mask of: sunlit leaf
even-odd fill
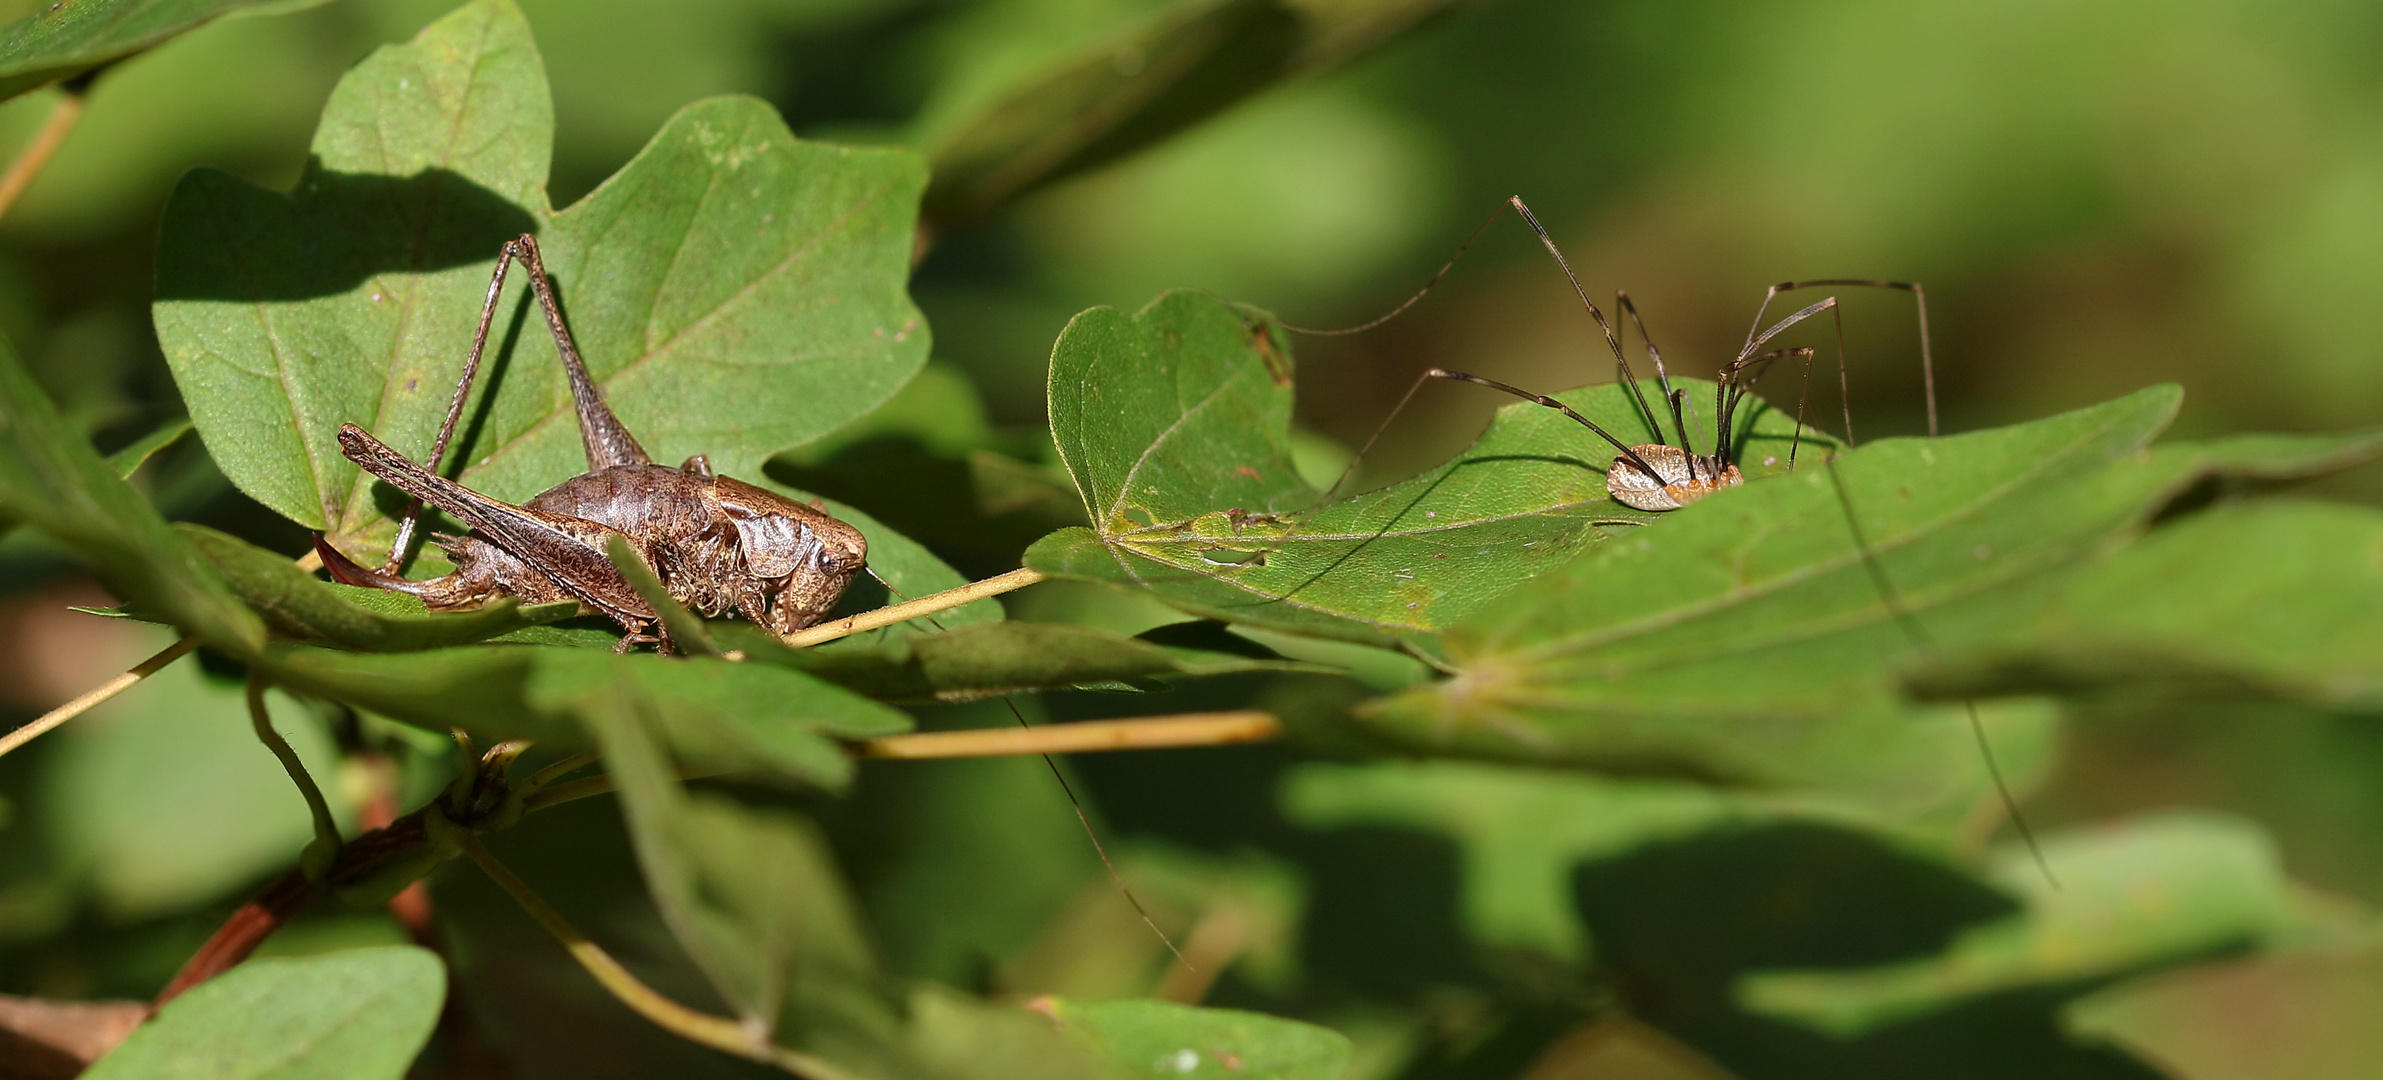
[[[445,969],[437,955],[415,946],[347,950],[303,959],[261,959],[245,963],[175,999],[82,1075],[93,1080],[290,1080],[337,1077],[355,1080],[399,1080],[434,1027],[445,991]]]
[[[0,100],[155,47],[221,16],[245,9],[262,8],[275,14],[316,6],[325,0],[90,0],[83,2],[34,4],[29,14],[0,26]]]
[[[1291,370],[1287,344],[1262,315],[1197,294],[1173,292],[1132,317],[1100,308],[1077,317],[1053,353],[1051,386],[1052,431],[1095,526],[1057,532],[1029,549],[1027,564],[1048,573],[1146,589],[1172,605],[1212,618],[1377,644],[1434,632],[1537,574],[1560,565],[1617,526],[1645,524],[1656,516],[1623,507],[1605,494],[1604,475],[1616,452],[1561,413],[1524,402],[1505,407],[1477,443],[1458,458],[1404,483],[1321,507],[1290,465]],[[1795,427],[1792,420],[1758,404],[1739,413],[1749,477],[1782,471]],[[1607,386],[1556,395],[1621,438],[1652,440],[1645,416],[1623,388]],[[1830,445],[1813,434],[1799,457],[1808,467]],[[1688,382],[1690,393],[1708,393],[1712,384]]]
[[[2278,853],[2265,831],[2243,820],[2213,814],[2180,812],[2043,838],[2043,854],[2059,884],[2049,883],[2026,851],[2015,844],[1996,855],[1987,876],[2025,903],[2021,913],[1964,931],[1940,956],[1854,971],[1777,971],[1747,975],[1739,984],[1739,999],[1751,1010],[1800,1022],[1844,1038],[1980,995],[2032,985],[2073,983],[2249,943],[2292,926],[2293,914]]]
[[[177,529],[221,573],[244,602],[264,617],[275,633],[305,643],[369,651],[417,650],[464,644],[496,636],[524,627],[556,621],[577,614],[578,604],[567,602],[523,607],[509,597],[469,612],[430,613],[416,597],[388,591],[327,583],[299,569],[289,559],[204,526],[182,524]]]
[[[290,196],[259,190],[218,171],[186,176],[168,207],[161,241],[156,328],[193,418],[224,473],[258,501],[358,552],[386,546],[393,509],[337,450],[338,425],[353,421],[418,460],[426,454],[451,396],[500,244],[521,232],[537,232],[581,350],[612,406],[659,462],[705,453],[719,472],[753,477],[768,454],[828,431],[890,396],[925,360],[927,332],[904,292],[922,165],[908,152],[798,143],[766,103],[715,97],[683,108],[632,163],[574,207],[550,211],[544,189],[553,127],[543,68],[520,13],[506,0],[479,0],[436,22],[410,44],[382,49],[344,78],[325,110],[308,171]],[[483,379],[451,457],[467,485],[514,503],[584,470],[584,456],[559,363],[516,273]]]

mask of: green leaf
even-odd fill
[[[188,418],[176,418],[165,423],[150,433],[125,446],[107,457],[108,466],[121,479],[128,479],[153,456],[178,440],[194,428]]]
[[[1196,1007],[1157,1001],[1081,1002],[1053,999],[1046,1007],[1067,1034],[1102,1058],[1122,1077],[1161,1079],[1177,1076],[1217,1080],[1335,1080],[1353,1054],[1348,1038],[1326,1028],[1257,1013]]]
[[[1345,765],[1321,763],[1302,764],[1285,778],[1280,795],[1285,816],[1302,827],[1319,830],[1364,825],[1400,826],[1448,837],[1458,843],[1462,886],[1460,914],[1472,939],[1490,947],[1533,950],[1567,962],[1584,962],[1591,951],[1573,901],[1572,871],[1581,863],[1617,858],[1642,847],[1722,828],[1793,817],[1884,827],[1884,823],[1810,804],[1731,793],[1675,781],[1613,780],[1507,766],[1445,761],[1408,764]]]
[[[1286,512],[1315,501],[1292,461],[1289,438],[1293,377],[1287,338],[1266,315],[1195,292],[1171,292],[1130,316],[1108,307],[1090,309],[1071,321],[1055,345],[1050,366],[1049,422],[1059,455],[1078,485],[1091,520],[1104,537],[1121,537],[1235,507],[1257,514]]]
[[[2066,1029],[2080,1037],[2117,1044],[2180,1080],[2244,1080],[2256,1077],[2291,1077],[2295,1080],[2358,1080],[2371,1074],[2383,1051],[2383,1032],[2371,1019],[2383,1011],[2383,943],[2370,931],[2358,939],[2208,964],[2123,982],[2071,1004],[2063,1014]]]
[[[574,207],[551,211],[544,190],[553,124],[543,68],[520,13],[506,0],[479,0],[434,23],[410,44],[381,49],[343,79],[325,110],[308,171],[290,196],[254,189],[222,172],[193,172],[176,189],[163,223],[155,320],[162,345],[208,449],[242,491],[353,552],[387,546],[393,508],[337,449],[336,428],[353,421],[417,460],[426,455],[454,388],[501,243],[535,230],[579,345],[609,404],[660,462],[706,453],[717,471],[754,478],[770,453],[829,431],[887,398],[925,361],[927,332],[904,292],[922,164],[908,152],[799,143],[764,102],[717,97],[682,108],[630,164]],[[464,461],[461,482],[516,504],[584,469],[583,450],[555,351],[519,299],[501,309],[489,363],[445,471]]]
[[[301,959],[259,959],[238,966],[177,998],[82,1075],[90,1080],[329,1080],[399,1080],[434,1027],[445,991],[445,971],[437,955],[419,947],[397,946],[343,951]]]
[[[2272,841],[2258,826],[2238,818],[2201,812],[2178,812],[2134,819],[2118,826],[2044,837],[2042,854],[2060,883],[2051,885],[2026,851],[2015,845],[1999,850],[1986,876],[2025,903],[2018,914],[1962,932],[1940,956],[1857,971],[1775,971],[1747,975],[1738,982],[1738,1000],[1751,1011],[1800,1022],[1843,1039],[1989,993],[2029,986],[2075,983],[2251,942],[2289,928],[2295,919],[2280,861]]]
[[[878,997],[879,969],[823,840],[807,822],[788,814],[750,809],[719,795],[687,792],[677,780],[632,692],[595,702],[584,714],[602,750],[607,771],[618,783],[623,809],[651,895],[673,934],[749,1031],[775,1039],[782,1015],[800,1026],[793,1045],[840,1057],[895,1043],[900,1023],[891,1003]]]
[[[485,645],[402,654],[360,654],[296,646],[274,646],[264,661],[278,682],[439,732],[458,726],[486,739],[529,738],[560,750],[586,746],[585,717],[614,695],[633,694],[666,731],[675,757],[724,768],[767,768],[820,788],[837,789],[849,781],[853,765],[834,739],[860,739],[909,730],[909,717],[795,670],[760,664],[529,646]]]
[[[254,651],[265,639],[264,625],[236,599],[210,565],[62,421],[48,397],[30,377],[5,342],[0,342],[0,514],[53,535],[95,570],[115,595],[158,615],[211,644],[242,655]]]
[[[0,100],[150,49],[219,17],[245,9],[264,9],[255,13],[285,13],[319,5],[325,0],[90,0],[86,2],[33,4],[32,13],[0,26]]]
[[[1447,637],[1457,677],[1385,699],[1363,714],[1376,728],[1417,746],[1638,771],[1655,770],[1738,784],[1859,787],[1888,802],[1943,805],[1947,777],[1976,775],[1976,747],[1964,745],[1965,709],[1957,706],[1914,718],[1893,676],[1953,631],[1936,610],[1971,597],[1993,615],[2002,589],[2084,558],[2102,539],[2131,525],[2220,464],[2199,453],[2136,454],[2174,412],[2177,391],[2158,387],[2094,408],[2009,428],[1932,440],[1900,439],[1867,444],[1829,465],[1723,492],[1675,514],[1660,527],[1600,548],[1467,617]],[[2044,737],[2040,726],[1994,739]]]
[[[1073,687],[1151,686],[1153,680],[1273,671],[1328,671],[1320,665],[1161,645],[1086,626],[1053,623],[997,622],[960,627],[945,633],[921,634],[871,647],[830,650],[786,648],[765,632],[744,625],[716,627],[728,647],[744,649],[753,662],[787,665],[877,700],[960,702],[1013,693]]]
[[[2374,659],[2383,653],[2383,630],[2374,616],[2383,606],[2383,513],[2367,507],[2298,501],[2259,501],[2216,508],[2163,527],[2121,552],[2035,590],[2046,595],[2024,617],[1911,677],[1915,691],[1927,697],[2040,692],[2074,693],[2125,686],[2158,692],[2264,694],[2329,709],[2368,714],[2383,708],[2383,676]]]
[[[1198,294],[1172,292],[1130,319],[1108,308],[1085,312],[1064,333],[1053,355],[1050,406],[1054,438],[1096,525],[1053,533],[1028,551],[1026,564],[1045,573],[1149,590],[1173,606],[1211,618],[1379,645],[1431,635],[1536,574],[1558,567],[1618,526],[1648,523],[1656,517],[1613,502],[1602,482],[1615,451],[1559,412],[1523,402],[1504,407],[1477,443],[1456,459],[1405,483],[1321,507],[1290,465],[1291,374],[1288,348],[1263,316]],[[1795,427],[1791,419],[1759,404],[1743,410],[1739,433],[1750,478],[1782,471]],[[1647,437],[1646,419],[1623,387],[1601,386],[1556,396],[1624,439]],[[1807,432],[1808,464],[1831,446],[1824,436]],[[1713,384],[1682,381],[1694,395]]]
[[[679,650],[691,655],[718,657],[721,652],[713,641],[703,620],[673,598],[659,577],[637,552],[625,535],[614,531],[607,537],[606,548],[608,559],[652,610]]]
[[[282,556],[207,527],[185,523],[176,528],[223,575],[243,602],[263,616],[275,633],[305,643],[368,651],[407,651],[464,644],[574,616],[579,608],[575,601],[523,607],[509,597],[469,612],[430,613],[418,598],[395,592],[323,582]]]
[[[1068,51],[1027,77],[1003,79],[998,67],[1017,66],[1014,57],[971,55],[972,66],[928,112],[923,138],[934,164],[935,183],[927,196],[928,216],[939,230],[974,219],[1036,187],[1135,152],[1283,80],[1335,65],[1380,45],[1450,4],[1448,0],[1361,0],[1355,3],[1315,3],[1298,0],[1182,0],[1127,31],[1086,42],[1076,26],[1037,28],[1023,49],[1049,54],[1054,38]],[[1067,8],[1070,19],[1081,22],[1081,9]]]

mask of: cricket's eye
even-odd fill
[[[794,518],[773,514],[747,516],[732,513],[731,517],[739,534],[741,548],[748,570],[759,577],[772,578],[788,575],[817,554],[821,544],[808,526]]]

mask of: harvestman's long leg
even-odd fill
[[[1770,286],[1753,322],[1758,327],[1769,302],[1783,292],[1815,287],[1858,287],[1894,289],[1911,293],[1915,298],[1922,351],[1923,372],[1929,435],[1932,439],[1939,434],[1938,414],[1933,369],[1931,340],[1924,287],[1920,283],[1859,279],[1824,279],[1820,280],[1785,282]]]
[[[1426,372],[1424,377],[1464,382],[1491,388],[1560,412],[1586,427],[1617,449],[1621,455],[1644,473],[1660,488],[1669,485],[1664,477],[1627,444],[1560,401],[1496,381],[1465,373],[1433,368]]]
[[[1716,457],[1725,462],[1732,460],[1731,434],[1724,416],[1728,410],[1727,391],[1737,374],[1750,360],[1756,350],[1780,333],[1824,310],[1837,310],[1837,298],[1829,297],[1798,311],[1751,338],[1749,342],[1729,364],[1724,366],[1716,385],[1717,445]],[[1848,444],[1852,440],[1849,429]],[[1803,409],[1799,405],[1799,418]],[[1842,345],[1840,355],[1842,364]]]
[[[1685,391],[1675,392],[1668,381],[1668,375],[1658,347],[1647,330],[1634,305],[1624,290],[1616,290],[1616,308],[1629,317],[1630,323],[1639,333],[1656,373],[1659,389],[1669,407],[1681,447],[1686,456],[1690,482],[1696,479],[1695,455],[1691,446],[1687,426],[1681,409]],[[1663,442],[1659,424],[1656,431],[1658,442]]]

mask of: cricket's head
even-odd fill
[[[1664,511],[1678,509],[1722,489],[1743,483],[1741,470],[1710,455],[1691,455],[1679,448],[1660,444],[1633,446],[1636,456],[1654,469],[1657,476],[1651,476],[1629,457],[1618,457],[1609,468],[1607,479],[1608,494],[1621,503],[1643,511]]]
[[[867,543],[861,531],[818,509],[729,477],[717,477],[715,490],[722,510],[736,530],[744,565],[755,586],[772,597],[770,620],[773,629],[783,634],[807,627],[825,617],[867,561]]]

